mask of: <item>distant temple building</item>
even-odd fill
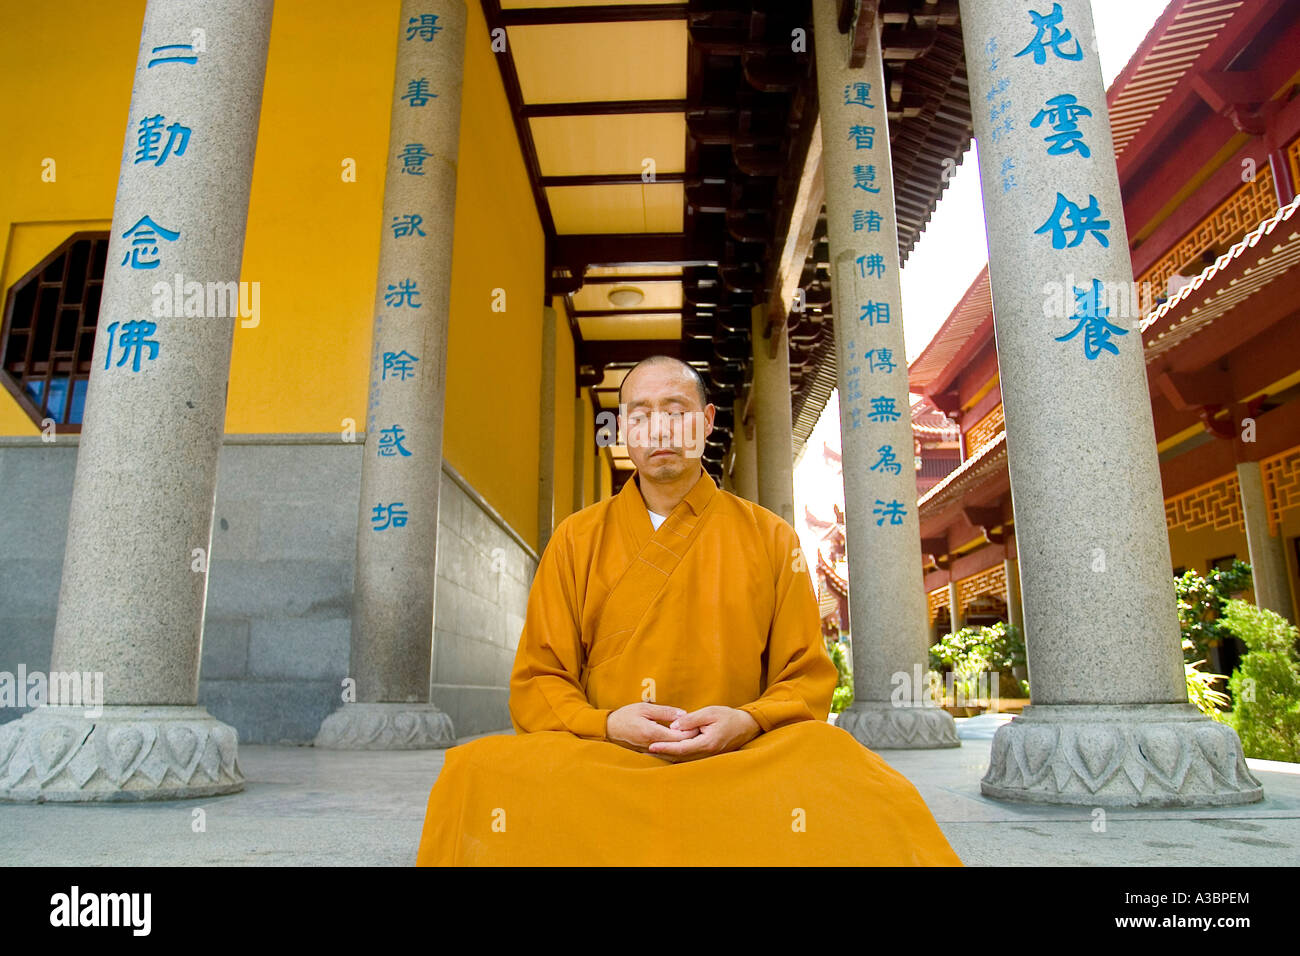
[[[1202,4],[1172,4],[1108,91],[1139,303],[1109,302],[1115,317],[1139,313],[1174,575],[1192,568],[1203,574],[1240,558],[1253,566],[1255,602],[1296,622],[1300,539],[1300,268],[1300,227],[1295,186],[1300,179],[1300,100],[1294,96],[1295,48],[1262,33],[1244,33],[1254,21],[1243,15],[1184,49],[1167,39]],[[960,465],[940,481],[922,487],[919,508],[929,608],[936,633],[983,620],[996,607],[1018,614],[1016,539],[988,267],[984,267],[909,371],[910,387],[960,424]],[[1040,411],[1068,430],[1075,410],[1063,404]],[[1225,648],[1211,667],[1228,674],[1237,661],[1235,648]],[[1279,36],[1300,37],[1300,17],[1282,17]],[[1174,85],[1192,70],[1200,71],[1195,83]],[[1081,294],[1077,288],[1058,290],[1066,298]]]

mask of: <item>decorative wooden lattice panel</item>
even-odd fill
[[[929,617],[930,622],[933,623],[939,610],[947,606],[948,600],[948,590],[946,586],[928,592],[927,597],[927,601]]]
[[[1193,276],[1200,273],[1204,267],[1198,258],[1204,251],[1225,244],[1252,229],[1262,220],[1273,214],[1277,208],[1271,170],[1265,165],[1257,169],[1254,181],[1245,183],[1138,278],[1139,284],[1150,281],[1152,295],[1159,298],[1166,294],[1170,277],[1180,272],[1180,268],[1190,263]]]
[[[1283,513],[1291,508],[1300,507],[1300,445],[1260,462],[1270,533],[1277,533]]]
[[[1290,163],[1292,179],[1292,184],[1300,184],[1300,138],[1297,139],[1291,143],[1287,150]]]
[[[1004,428],[1004,416],[1003,407],[1000,402],[996,407],[987,414],[968,430],[965,437],[966,443],[966,458],[974,457],[985,446],[989,444]]]
[[[1004,564],[1000,563],[958,582],[958,594],[961,607],[967,607],[977,598],[985,594],[993,594],[1006,598],[1006,581]]]
[[[1191,531],[1210,526],[1216,530],[1244,529],[1238,481],[1235,472],[1190,490],[1165,501],[1167,530],[1181,528]]]

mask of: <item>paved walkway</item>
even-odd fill
[[[310,747],[241,746],[240,761],[248,782],[243,793],[210,800],[88,806],[0,804],[0,860],[9,865],[409,865],[413,862],[429,790],[442,765],[443,751],[369,753],[320,751]],[[1220,810],[1108,810],[1105,832],[1094,832],[1091,810],[1005,804],[979,795],[979,781],[987,767],[992,731],[1003,716],[959,721],[963,747],[938,751],[881,751],[881,755],[914,782],[956,851],[968,865],[1247,865],[1300,865],[1300,764],[1247,760],[1266,791],[1263,803]],[[204,829],[194,832],[200,810]]]

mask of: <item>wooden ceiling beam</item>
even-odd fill
[[[616,317],[622,315],[681,315],[684,308],[612,308],[600,310],[573,310],[570,314],[575,318],[598,317]]]
[[[709,255],[710,250],[681,233],[631,233],[627,234],[581,234],[556,236],[552,241],[553,246],[552,259],[553,265],[574,269],[595,266],[635,265],[642,266],[676,265],[687,266],[715,266],[719,263],[715,255]]]
[[[576,6],[545,8],[532,8],[501,10],[500,15],[500,24],[505,27],[539,25],[659,21],[686,20],[689,6],[685,3],[675,4],[629,4],[609,6]]]
[[[618,100],[523,104],[523,114],[526,118],[541,117],[607,115],[686,112],[688,101],[677,99],[643,99],[639,100]]]
[[[646,181],[640,173],[589,174],[542,176],[540,182],[543,187],[622,185],[634,185],[663,183],[667,184],[684,182],[684,172],[668,172],[666,173],[655,173],[653,179]]]
[[[824,206],[825,190],[820,119],[814,125],[803,160],[802,169],[784,236],[777,237],[782,244],[772,295],[768,302],[768,335],[777,322],[785,321],[803,273],[806,260],[814,243],[814,234]]]
[[[540,183],[541,173],[539,159],[529,124],[522,112],[523,104],[521,87],[512,52],[494,56],[500,73],[517,139],[528,174],[529,181],[543,235],[550,236],[555,235],[555,225],[544,191]],[[490,35],[496,29],[504,26],[504,15],[498,0],[481,0],[481,5]],[[549,276],[550,270],[548,266],[545,273]]]

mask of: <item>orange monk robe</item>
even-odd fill
[[[723,490],[703,471],[695,485],[656,531],[634,477],[617,494],[561,521],[539,561],[510,683],[509,706],[516,734],[485,737],[450,749],[429,797],[417,865],[961,865],[916,789],[887,763],[826,720],[838,677],[821,635],[819,610],[793,528],[773,513]],[[628,749],[606,739],[606,720],[611,710],[646,699],[691,711],[715,704],[746,710],[764,731],[737,751],[678,762]]]

